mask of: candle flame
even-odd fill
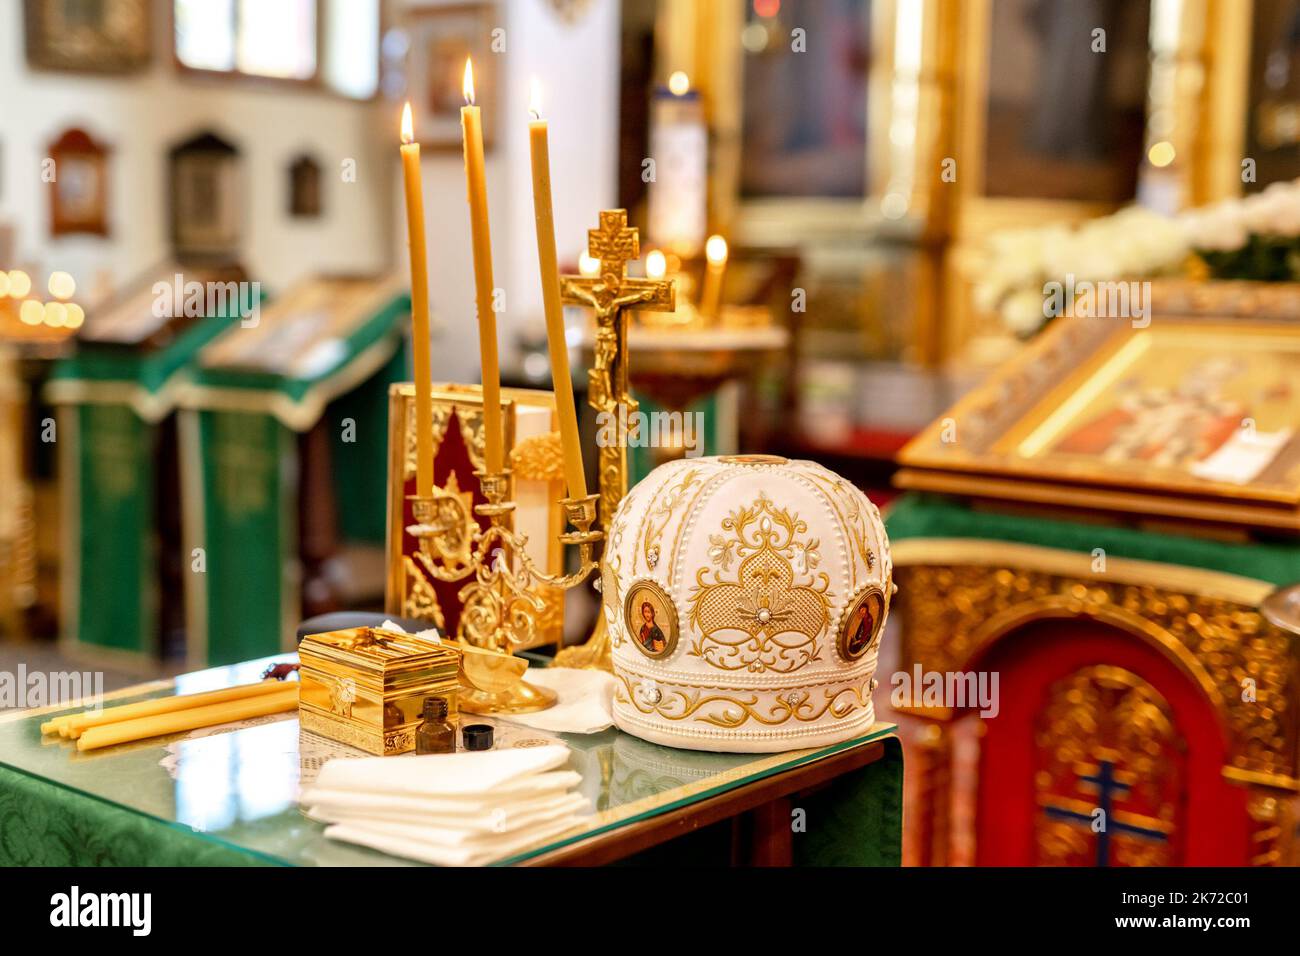
[[[706,256],[709,263],[716,266],[723,264],[727,261],[728,255],[728,246],[726,240],[720,235],[713,235],[708,240],[706,244]]]
[[[667,266],[667,261],[663,252],[659,250],[652,250],[647,254],[645,270],[647,278],[658,280],[663,278],[666,272]]]
[[[601,266],[601,260],[591,256],[588,251],[584,250],[581,254],[579,260],[579,270],[582,275],[588,277],[593,277],[599,274]]]
[[[672,73],[668,81],[668,85],[670,92],[676,96],[685,96],[690,90],[691,85],[688,74],[683,71],[679,70]]]
[[[530,80],[530,91],[529,112],[534,120],[540,120],[541,96],[541,87],[538,78],[534,76]]]
[[[401,117],[401,130],[400,135],[402,144],[409,144],[414,141],[412,112],[409,101],[404,105]]]
[[[467,105],[475,105],[475,95],[474,82],[471,58],[467,58],[463,78],[462,91],[464,99]]]

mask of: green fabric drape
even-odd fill
[[[76,563],[79,585],[75,599],[75,618],[65,624],[81,643],[98,647],[142,653],[153,651],[157,633],[157,567],[154,501],[157,428],[143,421],[128,406],[88,404],[72,408],[79,440],[75,452],[79,481],[71,488],[72,477],[64,475],[64,493],[77,496],[79,520],[75,538],[76,553],[65,558]]]
[[[60,493],[76,504],[65,512],[73,523],[66,538],[74,550],[63,557],[71,566],[71,587],[64,598],[65,633],[80,645],[139,655],[154,654],[158,638],[159,567],[156,519],[159,422],[171,413],[171,387],[179,380],[196,353],[234,321],[223,316],[199,320],[165,347],[151,351],[86,343],[53,367],[48,388],[50,400],[61,407],[60,420],[72,425],[76,447],[60,460],[72,469],[60,474]]]
[[[956,499],[934,494],[912,493],[903,496],[888,509],[884,519],[891,542],[912,538],[967,538],[1014,542],[1088,554],[1098,547],[1111,556],[1214,570],[1273,583],[1279,586],[1300,581],[1300,547],[1293,544],[1267,541],[1236,543],[1154,532],[1128,527],[1021,516],[974,509]]]
[[[385,367],[363,386],[331,403],[326,413],[333,439],[332,470],[339,507],[339,527],[343,539],[384,546],[386,540],[387,524],[388,384],[409,379],[410,350],[404,347],[394,354]],[[351,432],[345,431],[345,422],[353,422]]]
[[[373,314],[359,319],[334,361],[309,379],[297,379],[249,369],[196,367],[182,401],[182,417],[198,423],[192,430],[195,444],[183,461],[183,489],[198,538],[190,546],[203,548],[206,569],[188,579],[193,661],[217,665],[273,654],[290,640],[300,614],[298,434],[327,421],[331,440],[331,467],[341,538],[383,545],[386,529],[388,387],[406,377],[409,355],[403,334],[410,298],[397,294]]]
[[[255,853],[239,851],[180,826],[171,825],[4,767],[0,767],[0,866],[223,866],[266,865],[269,861]]]
[[[296,455],[295,435],[268,414],[227,411],[198,411],[201,466],[190,480],[199,482],[203,520],[203,570],[188,585],[204,589],[206,663],[215,666],[259,657],[278,651],[286,618],[286,586],[293,584],[290,567],[297,553],[296,491],[287,485]]]

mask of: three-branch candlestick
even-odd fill
[[[539,569],[526,551],[527,536],[511,528],[513,511],[511,470],[499,472],[476,471],[485,502],[474,507],[474,513],[490,521],[485,529],[472,519],[463,497],[437,489],[432,497],[410,496],[415,523],[406,529],[419,543],[416,559],[430,576],[444,582],[468,581],[458,594],[462,605],[456,637],[466,652],[462,657],[468,685],[460,696],[460,708],[472,713],[521,713],[545,709],[555,703],[555,693],[522,680],[527,663],[513,655],[514,650],[532,643],[546,606],[538,587],[566,590],[580,585],[598,568],[595,547],[604,534],[592,528],[597,516],[598,494],[560,502],[572,530],[559,535],[559,542],[579,548],[579,569],[567,575],[551,575]]]

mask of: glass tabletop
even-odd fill
[[[0,765],[178,828],[183,828],[272,863],[296,865],[411,865],[409,861],[323,837],[324,826],[300,813],[297,802],[300,783],[313,776],[323,757],[367,755],[300,730],[294,713],[246,722],[236,727],[174,735],[82,754],[71,740],[41,736],[41,722],[79,708],[62,707],[0,714]],[[507,865],[525,860],[891,734],[894,726],[877,723],[867,734],[832,746],[775,754],[725,754],[681,750],[653,744],[613,729],[590,735],[555,734],[488,717],[497,727],[497,747],[533,746],[542,740],[562,740],[571,750],[570,766],[583,776],[579,789],[592,804],[578,827],[498,862]],[[268,664],[297,660],[292,653],[187,674],[106,695],[111,704],[210,690],[258,680]]]

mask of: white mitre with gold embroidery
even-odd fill
[[[816,463],[754,455],[676,461],[657,468],[627,495],[610,524],[602,573],[604,612],[612,643],[616,679],[614,721],[625,732],[668,746],[714,751],[769,752],[832,744],[866,732],[875,721],[871,699],[879,645],[893,589],[889,546],[877,507],[850,483]]]

